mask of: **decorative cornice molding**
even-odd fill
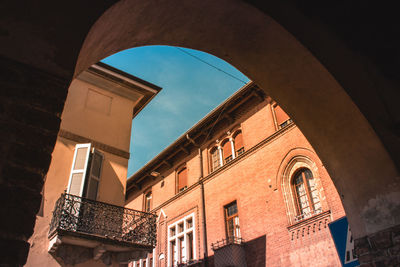
[[[191,191],[196,189],[200,184],[205,182],[213,178],[224,170],[235,165],[239,162],[247,158],[251,154],[268,144],[270,142],[278,138],[288,131],[296,126],[292,121],[291,123],[277,131],[273,134],[263,140],[242,154],[206,176],[202,179],[197,181],[186,189],[176,194],[169,199],[162,203],[157,207],[153,208],[152,212],[155,212],[162,208]],[[127,199],[131,188],[127,188],[126,193]]]

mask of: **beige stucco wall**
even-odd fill
[[[62,117],[61,130],[67,131],[73,134],[78,135],[127,152],[129,151],[132,114],[134,104],[132,101],[82,81],[76,79],[71,84]],[[31,248],[26,266],[60,266],[48,252],[49,241],[47,237],[55,203],[62,193],[67,189],[74,153],[75,146],[78,142],[59,136],[52,154],[52,159],[44,186],[42,216],[38,216],[33,235],[30,240]],[[125,200],[125,193],[128,159],[96,148],[104,155],[97,200],[123,207]],[[102,266],[102,263],[90,261],[78,266]]]
[[[129,100],[78,79],[75,79],[71,84],[68,93],[67,99],[62,116],[61,129],[65,129],[79,135],[84,136],[114,147],[121,149],[125,151],[129,151],[132,115],[134,103]]]

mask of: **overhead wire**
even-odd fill
[[[183,49],[179,47],[174,47],[177,49],[183,53],[184,53],[207,65],[225,74],[234,79],[239,81],[244,84],[248,84],[246,82],[235,76],[217,67],[206,61],[195,55],[194,55],[186,50]],[[201,145],[202,145],[207,141],[209,136],[225,110],[226,106],[226,103],[225,103],[218,116],[214,123],[208,132],[206,137],[203,141]]]
[[[175,47],[175,48],[184,53],[192,57],[209,66],[216,69],[217,70],[229,76],[234,79],[239,81],[244,84],[248,83],[235,76],[225,71],[220,68],[217,67],[206,61],[195,55],[179,47]]]

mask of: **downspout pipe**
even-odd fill
[[[202,180],[203,178],[203,163],[202,152],[200,146],[187,134],[186,136],[187,140],[191,142],[194,146],[198,148],[199,159],[199,163],[200,171],[199,180],[201,192],[201,205],[202,215],[203,221],[202,219],[203,234],[204,260],[204,266],[208,267],[208,260],[207,229],[206,218],[205,201],[204,184]]]
[[[208,265],[208,258],[207,231],[206,216],[205,203],[205,199],[204,184],[202,180],[203,176],[203,166],[202,153],[200,147],[199,150],[200,170],[200,176],[199,181],[200,179],[201,197],[201,201],[203,222],[203,240],[204,252],[204,256],[205,266],[207,267]]]

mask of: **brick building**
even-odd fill
[[[130,263],[134,267],[167,266],[196,266],[207,260],[211,266],[341,266],[327,226],[328,223],[345,215],[339,196],[324,166],[309,143],[298,128],[280,107],[251,81],[214,110],[128,179],[125,206],[129,208],[155,212],[157,216],[157,246],[146,259]]]

